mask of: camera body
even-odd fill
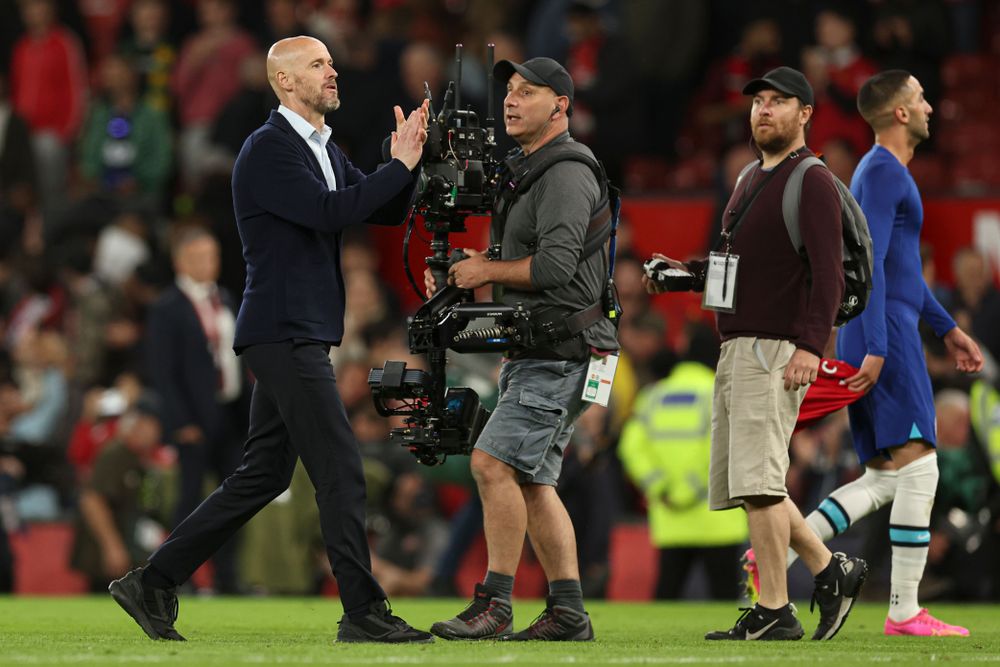
[[[443,109],[436,117],[432,115],[428,123],[428,137],[424,146],[422,170],[417,188],[416,209],[429,221],[436,223],[470,215],[488,215],[492,209],[496,186],[492,181],[497,164],[493,157],[494,141],[492,128],[483,128],[475,111],[453,107],[454,87],[452,82],[445,97]],[[435,230],[428,225],[429,232]]]
[[[701,283],[695,275],[687,271],[671,267],[664,259],[652,258],[643,264],[645,275],[657,284],[661,289],[672,292],[697,290],[702,287]]]
[[[436,406],[430,399],[437,389],[433,376],[421,370],[406,369],[406,361],[386,361],[383,369],[371,369],[368,380],[378,412],[384,416],[406,416],[405,426],[391,429],[389,442],[407,447],[421,464],[436,465],[449,455],[466,455],[470,453],[490,414],[482,405],[475,391],[467,387],[451,387],[446,390],[442,404]],[[389,406],[389,401],[396,402],[396,407]]]

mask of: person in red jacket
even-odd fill
[[[50,205],[64,195],[68,168],[68,146],[76,137],[84,116],[87,94],[87,67],[79,38],[59,22],[54,0],[20,0],[20,7],[25,33],[14,45],[11,69],[11,97],[15,111],[28,122],[32,135],[32,144],[37,164],[43,204]]]

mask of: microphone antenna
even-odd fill
[[[424,83],[424,89],[425,99],[429,101],[428,108],[428,118],[434,118],[433,100],[431,91],[429,85],[426,80]]]
[[[456,79],[455,84],[456,88],[455,95],[455,110],[461,110],[461,94],[462,72],[462,53],[463,45],[459,42],[456,46]]]
[[[494,51],[495,47],[494,43],[488,43],[487,48],[487,116],[485,120],[487,131],[488,142],[493,143],[495,135],[494,124],[495,126],[494,109],[494,76],[493,72],[494,64]]]

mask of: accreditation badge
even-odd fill
[[[611,354],[603,356],[592,354],[588,368],[587,377],[582,396],[583,401],[594,403],[607,407],[619,356]]]
[[[709,256],[702,305],[704,309],[727,313],[733,313],[735,309],[735,299],[739,256],[727,253],[712,252]]]

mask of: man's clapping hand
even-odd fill
[[[390,153],[392,157],[398,159],[405,164],[408,169],[413,170],[417,165],[422,155],[423,146],[427,137],[428,110],[429,100],[424,100],[423,104],[414,110],[405,119],[402,109],[398,106],[393,107],[397,126],[391,137],[391,148]]]

